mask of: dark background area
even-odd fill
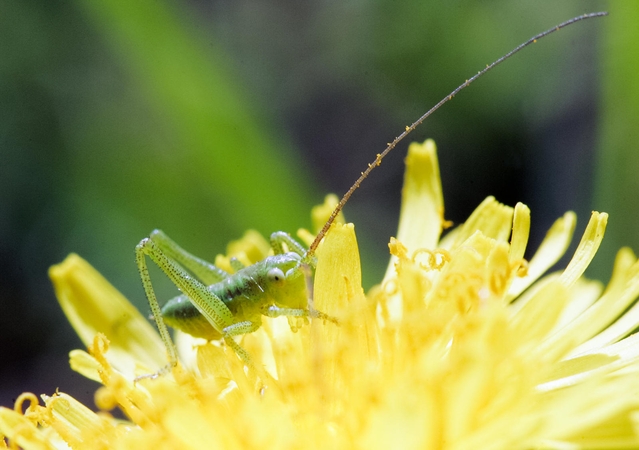
[[[611,74],[636,73],[638,44],[629,39],[624,19],[638,10],[634,2],[576,1],[399,2],[391,0],[342,2],[242,1],[7,0],[0,3],[0,405],[9,406],[23,390],[51,394],[58,387],[91,404],[94,386],[68,369],[67,351],[82,346],[58,306],[46,274],[49,267],[75,251],[96,267],[144,313],[148,310],[133,258],[133,247],[154,228],[161,228],[187,249],[209,260],[250,227],[266,234],[310,226],[309,209],[331,191],[341,195],[386,143],[472,74],[535,34],[579,14],[612,8],[613,17],[583,22],[546,38],[479,80],[434,115],[390,155],[356,193],[344,212],[356,225],[363,259],[365,288],[380,280],[388,259],[387,242],[396,230],[405,150],[409,142],[433,137],[438,145],[448,220],[461,223],[488,194],[511,206],[520,200],[532,208],[531,249],[535,248],[553,221],[569,209],[579,213],[577,236],[586,225],[597,187],[614,185],[615,171],[598,172],[606,148],[606,122],[610,120]],[[633,152],[634,137],[615,130],[616,146]],[[607,250],[597,277],[607,279],[614,250]],[[636,190],[623,192],[627,210],[637,210]],[[627,113],[614,124],[637,127],[637,117]],[[611,188],[596,201],[604,211],[615,190]],[[160,283],[160,299],[174,295],[168,282]],[[631,234],[613,241],[619,245],[632,245]],[[634,98],[637,87],[625,85],[626,98]],[[639,167],[631,158],[625,169]]]

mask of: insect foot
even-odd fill
[[[309,311],[310,317],[320,319],[325,323],[330,322],[336,325],[340,325],[338,319],[322,312],[318,310],[312,309],[310,310]]]
[[[133,383],[135,384],[142,380],[149,379],[155,379],[166,374],[170,373],[177,364],[173,364],[169,363],[156,372],[154,373],[142,375],[138,376],[133,379]]]

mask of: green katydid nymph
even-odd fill
[[[459,92],[485,73],[522,49],[557,30],[582,20],[606,15],[604,11],[575,17],[531,38],[483,69],[460,85],[410,126],[387,146],[364,171],[342,198],[308,249],[284,232],[274,232],[269,240],[274,254],[255,264],[246,267],[237,261],[232,262],[235,273],[231,274],[185,251],[158,229],[136,246],[136,260],[149,304],[168,354],[170,368],[178,362],[178,354],[169,334],[167,325],[197,337],[208,339],[222,339],[250,369],[258,370],[248,352],[235,341],[234,337],[256,331],[262,325],[262,316],[274,317],[283,316],[322,319],[329,326],[340,326],[336,319],[309,306],[308,280],[316,266],[315,250],[352,194],[369,174],[395,146],[435,111]],[[146,255],[155,263],[183,293],[161,307],[157,301],[146,264]]]
[[[314,270],[315,263],[312,254],[285,232],[276,232],[271,235],[271,244],[274,254],[248,267],[233,259],[235,273],[231,274],[185,251],[158,229],[136,246],[136,259],[148,300],[154,317],[163,319],[156,322],[169,356],[169,366],[176,364],[178,356],[167,329],[166,324],[194,336],[209,339],[223,339],[247,365],[253,366],[250,356],[241,346],[234,341],[233,337],[255,331],[260,327],[262,315],[272,317],[285,316],[318,318],[337,323],[335,319],[321,312],[308,308],[307,273],[303,268],[304,264]],[[161,309],[154,294],[146,264],[145,255],[150,257],[184,294],[172,299]],[[193,273],[195,277],[187,273],[185,269]]]

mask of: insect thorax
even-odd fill
[[[208,287],[209,291],[225,303],[233,315],[234,323],[246,320],[258,322],[264,309],[272,305],[287,308],[306,309],[308,296],[303,272],[299,268],[300,257],[293,252],[269,257],[251,266],[242,269],[223,280]],[[168,325],[191,335],[208,339],[215,339],[222,336],[201,314],[187,296],[181,295],[168,301],[162,309],[163,318]]]
[[[307,297],[306,286],[303,273],[299,270],[300,256],[294,253],[287,253],[268,257],[258,263],[240,270],[219,283],[212,285],[209,289],[223,301],[234,314],[247,314],[260,313],[262,309],[271,305],[292,308],[306,308]]]

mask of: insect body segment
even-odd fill
[[[142,240],[136,248],[136,259],[146,294],[161,336],[167,350],[170,366],[177,363],[177,353],[168,331],[167,324],[191,335],[208,339],[223,339],[247,365],[253,366],[250,355],[234,341],[232,337],[256,331],[262,324],[261,316],[276,317],[280,316],[313,317],[336,322],[336,320],[323,313],[308,308],[308,296],[305,273],[303,269],[305,252],[302,246],[284,232],[272,233],[271,242],[275,254],[246,268],[236,260],[237,272],[230,274],[212,264],[190,254],[180,247],[160,230],[156,230],[147,238]],[[171,300],[161,309],[151,283],[146,263],[146,255],[157,264],[183,294]]]
[[[301,258],[295,253],[286,253],[281,255],[271,256],[251,266],[242,268],[222,281],[208,286],[208,290],[223,302],[233,315],[234,321],[250,321],[254,323],[261,323],[261,314],[270,315],[265,305],[285,307],[289,309],[305,309],[307,300],[304,276],[297,268]],[[187,296],[181,295],[169,301],[162,309],[162,317],[167,324],[191,335],[208,339],[218,339],[222,337],[220,331],[210,326],[194,304],[190,302]]]

